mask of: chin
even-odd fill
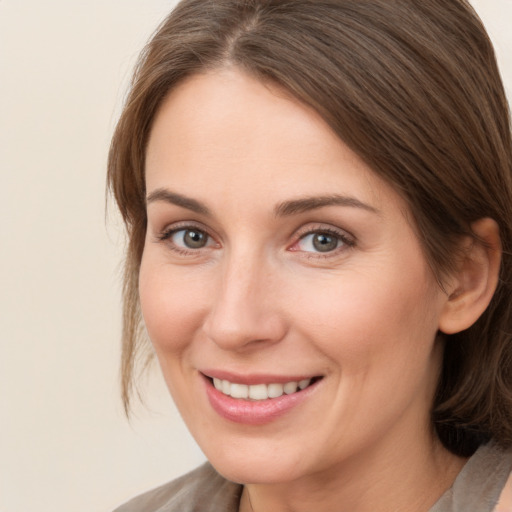
[[[209,461],[217,471],[228,480],[243,484],[275,484],[289,482],[297,479],[307,472],[304,466],[304,458],[298,456],[296,448],[288,451],[276,449],[269,441],[262,440],[263,444],[251,442],[244,447],[241,443],[229,443],[229,448],[224,445],[220,444],[212,449],[203,449]]]

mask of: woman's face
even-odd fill
[[[429,415],[441,358],[441,348],[435,341],[439,318],[447,299],[438,286],[426,262],[403,200],[337,137],[314,111],[292,99],[278,87],[264,84],[231,69],[195,76],[172,91],[160,109],[151,132],[146,163],[148,227],[140,273],[140,297],[145,322],[168,386],[187,425],[210,461],[225,476],[239,482],[284,482],[314,475],[386,453],[404,457],[403,451],[430,439]]]

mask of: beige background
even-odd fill
[[[79,1],[61,0],[0,0],[0,168],[1,172],[0,227],[0,512],[108,512],[127,498],[167,480],[198,464],[203,459],[171,405],[157,373],[149,386],[149,409],[139,408],[131,425],[126,422],[118,396],[119,283],[123,236],[116,215],[104,216],[104,173],[109,140],[123,98],[134,59],[146,39],[175,2],[161,0]],[[494,40],[509,94],[512,90],[512,0],[474,0]]]

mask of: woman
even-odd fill
[[[118,511],[403,511],[434,512],[510,510],[507,481],[512,467],[511,329],[512,147],[507,105],[491,44],[477,16],[464,0],[396,0],[183,0],[160,27],[143,54],[113,140],[109,163],[109,183],[127,226],[129,242],[126,264],[123,363],[124,400],[128,408],[135,361],[144,344],[140,329],[143,321],[170,391],[191,432],[211,463],[180,479],[130,502]]]

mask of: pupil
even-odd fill
[[[194,248],[195,249],[204,247],[206,242],[206,238],[205,234],[199,231],[188,231],[185,233],[184,240],[185,244],[190,248]]]
[[[335,237],[325,234],[317,234],[313,239],[313,244],[316,250],[320,252],[328,252],[333,250],[337,248],[338,241]]]

